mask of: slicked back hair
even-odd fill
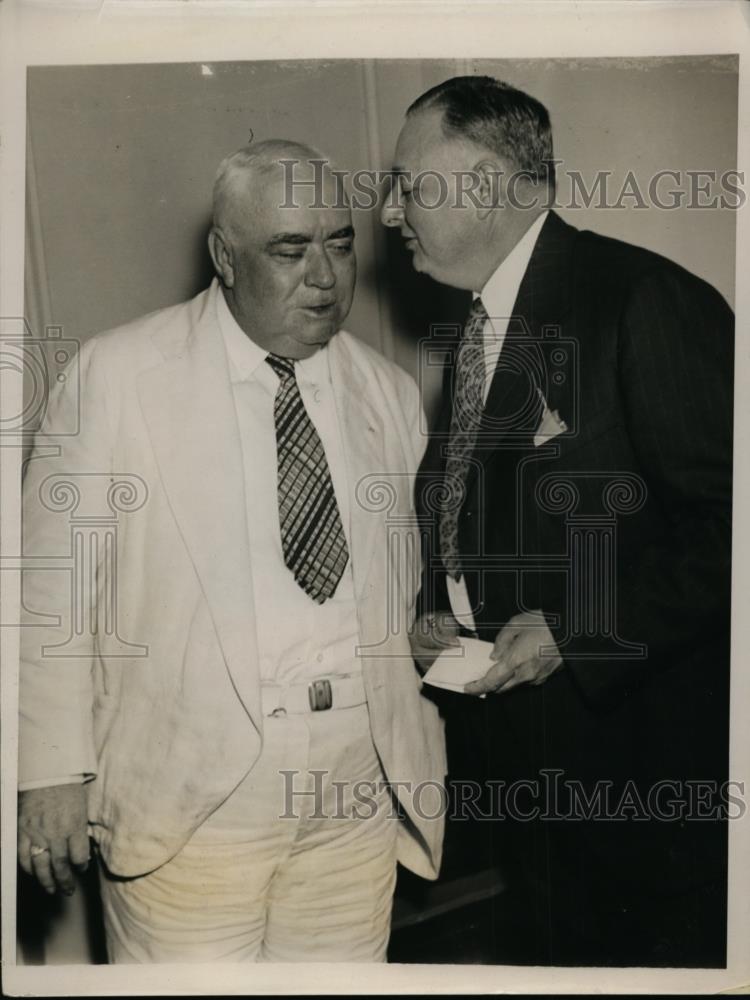
[[[546,108],[539,101],[506,83],[489,76],[463,76],[449,79],[425,92],[407,109],[407,115],[432,108],[440,109],[443,113],[442,124],[444,135],[449,138],[463,137],[489,150],[510,163],[514,170],[527,174],[535,181],[548,184],[552,190],[555,185],[555,167],[550,119]]]

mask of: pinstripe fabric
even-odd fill
[[[307,413],[297,385],[293,360],[269,354],[266,360],[280,380],[274,404],[277,445],[279,519],[284,560],[302,589],[317,603],[322,603],[334,594],[348,561],[348,550],[324,449],[318,434]]]
[[[543,360],[544,397],[572,431],[537,449],[530,440],[509,445],[499,432],[519,397],[496,377],[490,390],[460,524],[460,552],[487,555],[488,570],[466,575],[479,638],[493,642],[502,624],[530,607],[543,609],[566,665],[540,686],[526,685],[484,702],[436,689],[434,696],[446,721],[451,775],[483,786],[535,779],[557,770],[591,796],[603,781],[621,803],[628,788],[645,802],[660,782],[705,782],[715,790],[725,787],[728,765],[731,572],[733,316],[717,292],[683,268],[644,249],[572,228],[552,212],[543,227],[513,308]],[[477,845],[507,871],[518,947],[497,936],[496,962],[608,966],[725,965],[727,827],[718,803],[711,820],[696,822],[504,822],[501,838],[476,829]],[[647,646],[647,657],[638,659],[596,650],[578,628],[569,594],[574,586],[586,595],[578,608],[580,622],[601,598],[601,565],[611,570],[613,636]],[[550,572],[544,560],[570,551],[571,527],[616,524],[612,545],[568,573]],[[450,421],[449,375],[442,411],[420,474],[419,516],[427,534],[432,524],[430,487],[443,475],[443,443]],[[421,613],[441,612],[449,608],[444,579],[427,545]],[[575,507],[559,513],[540,504],[540,482],[575,483]],[[646,499],[622,513],[611,489],[624,475],[640,483]],[[541,571],[493,570],[492,558],[521,555]]]

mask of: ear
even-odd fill
[[[476,192],[479,205],[477,209],[477,215],[480,220],[484,220],[497,209],[504,207],[506,200],[508,169],[506,164],[502,161],[486,158],[475,165],[474,170],[479,179],[479,183]]]
[[[234,286],[235,278],[232,246],[226,236],[220,228],[213,226],[208,234],[208,246],[216,273],[226,287],[230,288]]]

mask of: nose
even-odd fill
[[[380,213],[381,223],[388,227],[400,227],[404,221],[404,210],[402,202],[402,195],[400,183],[396,180],[392,185],[390,190],[387,194]]]
[[[319,252],[311,254],[309,258],[309,264],[305,276],[305,284],[309,286],[316,287],[323,289],[330,289],[334,285],[336,280],[334,271],[327,254],[323,248]]]
[[[393,205],[386,203],[381,210],[380,217],[382,224],[388,227],[398,227],[402,225],[404,217],[403,208],[399,205]]]

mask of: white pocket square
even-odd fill
[[[567,424],[560,416],[558,410],[550,410],[540,390],[538,390],[540,398],[543,404],[543,411],[541,420],[533,439],[534,447],[538,447],[546,443],[558,435],[568,430]]]

